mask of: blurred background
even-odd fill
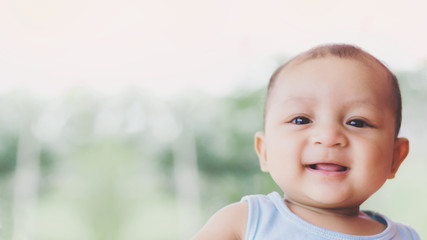
[[[200,229],[212,214],[225,205],[239,200],[243,195],[279,191],[268,175],[260,172],[253,146],[253,134],[262,128],[265,89],[271,74],[283,62],[298,53],[319,44],[336,42],[356,44],[380,59],[397,74],[401,85],[404,109],[401,135],[411,139],[411,152],[395,179],[388,181],[384,187],[364,204],[363,208],[376,210],[397,221],[413,226],[423,238],[427,238],[427,176],[427,150],[424,146],[427,142],[427,44],[425,2],[412,0],[402,3],[387,1],[293,1],[273,0],[261,1],[223,0],[211,1],[177,0],[144,1],[128,0],[1,0],[0,5],[0,239],[25,240],[90,240],[187,239]]]

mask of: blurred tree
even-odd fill
[[[177,115],[184,115],[187,120],[187,126],[183,134],[193,134],[196,146],[195,152],[197,156],[197,166],[200,172],[200,193],[204,209],[217,209],[219,205],[237,201],[244,195],[253,193],[266,192],[273,190],[275,186],[268,175],[263,173],[259,169],[258,161],[253,146],[254,133],[263,129],[264,89],[254,91],[241,91],[233,95],[223,98],[212,97],[201,94],[187,94],[185,98],[173,106]],[[167,162],[171,155],[163,155],[167,158],[163,162]],[[212,214],[208,210],[202,214]]]

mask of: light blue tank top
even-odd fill
[[[248,219],[245,240],[280,240],[285,239],[298,240],[302,239],[339,240],[397,240],[420,239],[417,233],[411,228],[402,224],[393,222],[386,217],[377,213],[366,211],[364,212],[374,219],[387,225],[387,228],[382,232],[378,234],[369,236],[358,236],[340,233],[322,228],[307,222],[290,211],[283,199],[276,191],[267,195],[252,195],[243,197],[241,201],[247,201],[249,206]]]

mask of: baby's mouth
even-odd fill
[[[312,164],[305,166],[308,168],[314,170],[329,172],[345,172],[349,170],[349,168],[341,165],[330,163],[318,163],[316,164]]]

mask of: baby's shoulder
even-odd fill
[[[194,240],[224,239],[237,240],[244,239],[245,234],[248,215],[248,202],[238,202],[229,205],[223,208],[218,211],[212,216],[201,230],[193,239]]]

